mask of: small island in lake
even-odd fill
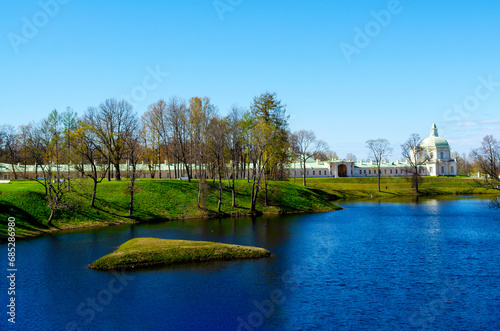
[[[172,240],[152,238],[134,238],[124,243],[114,252],[100,258],[89,265],[89,268],[99,270],[122,269],[127,269],[156,266],[161,266],[174,264],[218,260],[248,259],[253,258],[269,257],[271,253],[267,250],[263,248],[227,244],[203,241],[177,240]]]

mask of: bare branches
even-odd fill
[[[381,171],[380,169],[382,161],[390,155],[392,154],[392,149],[388,140],[380,138],[379,139],[366,141],[366,145],[369,150],[369,155],[376,163],[377,167],[378,187],[378,191],[381,191],[380,187],[380,183]]]
[[[328,152],[328,147],[327,143],[321,140],[317,140],[315,133],[312,131],[300,130],[292,134],[292,143],[293,148],[298,155],[301,162],[302,171],[303,175],[303,186],[306,186],[306,164],[307,160],[313,157],[317,157],[321,154]]]
[[[481,147],[473,151],[472,150],[472,155],[479,170],[485,175],[484,186],[495,189],[499,189],[500,181],[500,144],[492,135],[488,135],[483,138]]]
[[[431,158],[425,148],[421,146],[422,140],[418,134],[414,133],[406,140],[406,142],[401,145],[402,153],[403,158],[409,163],[409,167],[406,168],[406,172],[412,176],[412,183],[416,193],[418,193],[418,182],[421,175],[421,167],[427,163]]]
[[[120,163],[124,155],[125,141],[132,133],[136,128],[138,124],[138,120],[137,116],[133,111],[132,105],[124,100],[118,101],[115,99],[108,99],[100,104],[98,108],[90,107],[85,114],[84,120],[95,132],[100,145],[102,146],[101,151],[107,158],[109,163],[113,164],[115,168],[115,176],[116,180],[121,180],[120,167]]]

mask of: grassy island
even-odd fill
[[[134,238],[121,245],[116,251],[110,254],[106,255],[92,263],[88,268],[100,270],[125,269],[170,265],[174,264],[218,260],[224,260],[245,259],[266,257],[270,256],[270,252],[263,248],[225,244],[212,242],[181,240],[171,240],[151,238]]]

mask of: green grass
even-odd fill
[[[377,178],[367,177],[351,178],[320,178],[307,180],[307,187],[331,201],[342,199],[360,199],[378,197],[396,197],[417,195],[412,187],[411,178],[399,177],[381,177],[381,192],[378,193]],[[498,190],[487,189],[480,187],[475,180],[467,177],[422,177],[419,186],[419,195],[466,195],[489,194],[498,194]],[[296,182],[301,182],[301,180],[296,180]]]
[[[222,214],[217,214],[218,183],[209,181],[202,209],[197,207],[198,181],[194,180],[190,183],[186,181],[159,179],[139,179],[136,184],[134,219],[128,218],[128,181],[104,181],[98,185],[96,208],[90,209],[90,201],[92,184],[90,180],[73,180],[73,191],[66,196],[70,205],[69,209],[59,212],[51,227],[46,224],[50,212],[45,201],[43,186],[35,182],[26,180],[14,180],[9,184],[0,184],[0,241],[4,241],[7,230],[7,217],[16,217],[16,233],[18,237],[36,235],[47,231],[135,222],[147,222],[185,218],[211,218],[215,217],[249,215],[251,184],[244,180],[236,180],[236,207],[231,207],[231,193],[224,180]],[[278,214],[328,211],[338,209],[332,202],[347,199],[385,198],[416,195],[408,178],[382,177],[381,192],[377,191],[377,178],[364,178],[325,178],[307,179],[307,188],[302,187],[301,179],[276,182],[270,182],[268,192],[268,205],[264,206],[264,193],[262,189],[257,204],[257,210],[262,213]],[[424,177],[419,187],[421,195],[459,195],[498,194],[498,190],[489,190],[479,187],[474,179],[463,177]]]
[[[203,209],[196,206],[198,191],[198,181],[194,180],[190,183],[186,181],[159,179],[139,179],[136,183],[134,219],[127,218],[129,200],[128,181],[104,181],[98,185],[96,208],[90,208],[90,203],[92,184],[89,180],[72,180],[73,191],[66,196],[71,208],[59,212],[51,227],[46,224],[50,211],[45,200],[43,186],[36,182],[25,180],[14,180],[9,184],[0,184],[0,236],[7,234],[7,217],[16,217],[16,232],[19,237],[35,235],[47,231],[133,222],[148,222],[184,218],[207,218],[227,216],[249,215],[251,184],[244,180],[236,180],[236,207],[231,207],[231,192],[227,187],[227,182],[224,183],[222,214],[217,214],[218,183],[213,184],[209,180]],[[268,206],[264,206],[264,195],[262,190],[257,203],[257,210],[262,213],[288,213],[330,211],[338,208],[321,195],[301,186],[285,181],[280,182],[270,182],[268,192]]]
[[[149,238],[134,238],[121,245],[115,252],[104,256],[92,263],[88,268],[101,270],[120,269],[126,269],[196,262],[207,261],[258,258],[270,256],[270,252],[266,249],[257,247],[233,245],[202,241],[172,240]]]

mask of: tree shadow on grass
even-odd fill
[[[1,235],[0,237],[0,241],[5,240],[4,236],[6,237],[3,233],[7,233],[8,221],[8,217],[14,217],[16,220],[16,229],[22,229],[28,232],[41,232],[46,231],[51,229],[51,227],[38,220],[32,215],[21,209],[7,202],[0,202],[0,213],[1,217],[0,228]]]

